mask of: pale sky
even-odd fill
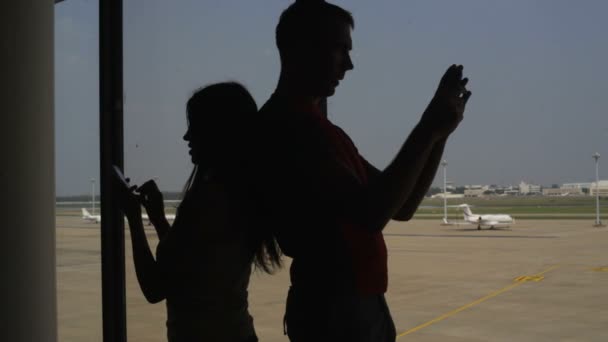
[[[363,155],[381,169],[388,164],[415,124],[430,99],[443,72],[451,63],[463,64],[473,93],[461,125],[448,142],[445,158],[448,162],[448,179],[456,184],[517,184],[521,181],[546,185],[593,180],[595,167],[591,155],[596,151],[606,157],[600,178],[608,179],[608,111],[605,98],[608,93],[608,22],[604,18],[608,10],[608,2],[600,0],[565,1],[547,0],[486,1],[482,0],[443,1],[433,0],[351,0],[334,2],[352,12],[357,26],[352,34],[354,70],[348,73],[329,103],[330,118],[348,132]],[[124,45],[126,173],[137,183],[156,176],[163,191],[180,190],[191,168],[186,146],[182,139],[186,127],[185,102],[196,88],[218,81],[235,80],[245,84],[261,107],[275,87],[279,70],[278,54],[274,44],[274,29],[280,13],[291,0],[125,1]],[[77,0],[55,4],[56,126],[57,195],[87,194],[90,190],[90,178],[99,179],[98,88],[98,2],[90,0]]]

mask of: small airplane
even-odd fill
[[[508,227],[516,222],[512,216],[505,214],[485,214],[479,215],[473,214],[468,204],[462,204],[457,206],[463,210],[464,218],[465,222],[472,224],[476,224],[479,231],[483,226],[488,227],[492,229],[496,227]]]
[[[100,223],[101,221],[101,215],[91,215],[86,208],[81,208],[82,215],[82,219],[86,221],[97,223]]]
[[[82,219],[86,221],[97,223],[101,223],[101,215],[91,215],[86,208],[81,208],[82,214]],[[147,214],[142,214],[142,220],[150,225],[151,223]],[[166,219],[171,221],[175,220],[175,214],[165,214]]]

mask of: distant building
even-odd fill
[[[464,197],[479,197],[484,195],[485,190],[483,188],[480,188],[476,189],[465,189],[464,193]]]
[[[465,185],[464,196],[465,197],[479,197],[484,195],[484,192],[488,191],[490,187],[487,185]]]
[[[584,195],[583,190],[580,188],[543,188],[542,191],[543,196],[577,196]]]
[[[519,186],[519,194],[524,195],[541,194],[541,186],[539,185],[528,184],[522,181]]]
[[[451,181],[446,181],[446,189],[448,193],[455,190],[455,186],[453,182]]]
[[[485,191],[489,189],[489,186],[487,185],[465,185],[465,190],[481,190]]]
[[[445,198],[449,199],[456,198],[462,198],[466,196],[463,194],[456,194],[449,192],[447,192],[444,197],[444,194],[445,193],[438,193],[434,195],[431,196],[431,198],[439,198],[443,199],[445,196]]]
[[[608,197],[608,180],[600,180],[598,185],[596,182],[591,183],[590,186],[589,191],[590,195],[595,196],[596,196],[596,191],[598,191],[600,196],[605,197],[603,196]]]
[[[510,186],[502,188],[502,192],[506,195],[510,195],[514,196],[515,195],[519,195],[519,188],[510,185]]]
[[[585,189],[589,190],[591,186],[591,183],[589,182],[584,183],[580,182],[582,183],[564,183],[561,187],[561,188],[566,189],[580,189],[582,192]]]

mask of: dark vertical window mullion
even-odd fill
[[[117,194],[112,191],[112,164],[123,168],[123,36],[122,0],[99,0],[99,25],[100,101],[100,145],[101,233],[102,283],[103,342],[126,342],[125,254],[124,241],[124,221],[116,200]]]

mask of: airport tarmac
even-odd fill
[[[392,222],[385,231],[389,254],[389,289],[387,297],[399,336],[397,341],[608,341],[608,228],[593,228],[593,220],[520,220],[511,228],[478,231],[474,226],[443,226],[432,220],[416,220],[409,222]],[[100,237],[98,224],[82,222],[79,216],[57,216],[57,277],[59,342],[102,341]],[[250,288],[250,307],[260,341],[288,341],[283,334],[282,321],[285,297],[289,282],[287,268],[275,275],[253,274]],[[128,341],[165,341],[165,304],[148,304],[140,293],[134,273],[129,242],[126,249]],[[150,228],[149,237],[155,236]]]

